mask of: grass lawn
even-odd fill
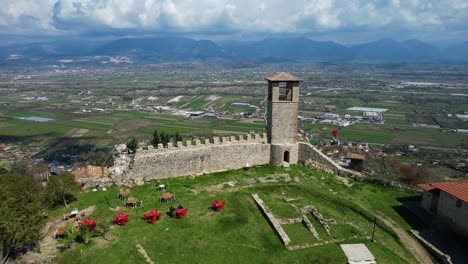
[[[405,119],[390,119],[386,118],[385,120],[385,124],[389,124],[404,125],[410,125],[411,123]]]
[[[15,126],[10,126],[0,129],[0,135],[9,136],[42,136],[46,135],[55,137],[59,137],[63,136],[69,132],[72,128],[59,125],[51,122],[51,123],[47,122],[43,123],[37,122]]]
[[[317,124],[311,124],[303,123],[300,127],[309,131],[310,132],[318,134],[320,139],[330,139],[332,130],[337,129],[339,133],[339,138],[346,141],[347,140],[361,142],[384,144],[409,144],[441,147],[454,148],[458,148],[462,147],[462,144],[468,142],[468,136],[465,134],[448,132],[440,129],[426,128],[417,128],[408,126],[387,124],[382,125],[376,124],[368,124],[364,123],[356,124],[346,127],[341,127]],[[327,128],[327,130],[321,130],[321,128]],[[392,120],[398,122],[401,120]]]
[[[205,95],[200,95],[191,100],[188,104],[181,106],[184,108],[186,108],[194,110],[200,110],[204,105],[208,103],[206,100],[207,96]]]
[[[144,208],[127,209],[122,207],[123,201],[115,199],[118,189],[114,187],[109,188],[107,192],[85,192],[77,195],[78,200],[71,204],[71,208],[83,209],[96,204],[96,211],[88,217],[102,223],[109,223],[114,215],[121,211],[130,215],[130,219],[126,227],[111,226],[108,236],[112,239],[107,242],[97,237],[93,237],[88,245],[79,244],[73,249],[66,250],[59,255],[58,263],[117,263],[121,262],[146,263],[138,252],[135,244],[140,243],[154,262],[161,263],[312,263],[344,263],[346,259],[338,244],[333,242],[329,244],[301,250],[288,251],[282,244],[252,199],[251,194],[256,192],[272,210],[275,217],[300,218],[300,212],[297,208],[312,204],[327,218],[332,218],[338,221],[338,225],[331,225],[332,230],[337,236],[346,238],[357,233],[361,238],[347,240],[344,242],[365,242],[381,263],[414,263],[415,261],[410,252],[380,222],[376,232],[376,243],[372,244],[365,237],[371,232],[373,215],[371,210],[377,210],[394,219],[406,229],[409,225],[393,210],[393,206],[398,205],[397,198],[409,196],[408,194],[366,183],[356,183],[350,188],[343,185],[331,176],[299,166],[293,166],[287,169],[270,166],[263,166],[244,170],[238,170],[195,177],[185,177],[160,180],[168,186],[168,191],[175,193],[177,200],[174,205],[181,203],[189,210],[186,219],[172,219],[165,214],[163,220],[152,225],[144,222],[141,218],[144,212],[148,212],[153,208],[166,213],[170,204],[162,204],[157,201],[162,194],[156,191],[156,181],[152,181],[145,185],[131,188],[131,195],[144,201]],[[317,240],[301,224],[283,225],[294,244],[313,243]],[[213,212],[208,208],[216,198],[227,203],[223,212]],[[283,175],[279,182],[262,183],[254,180],[259,177],[267,177],[273,175]],[[71,209],[60,208],[51,212],[51,216],[59,216]],[[359,230],[348,225],[342,225],[341,221],[353,222]],[[330,240],[318,226],[319,235],[325,240]],[[227,181],[236,181],[235,187],[227,185]],[[285,197],[298,198],[286,203]],[[285,180],[288,174],[292,180]],[[319,224],[311,219],[314,226]],[[115,205],[121,207],[112,210]]]

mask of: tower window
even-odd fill
[[[290,83],[284,82],[280,82],[279,85],[279,100],[282,101],[292,101],[292,86]]]

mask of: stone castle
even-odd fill
[[[204,174],[223,171],[239,169],[251,166],[270,164],[278,166],[287,166],[301,162],[306,162],[316,168],[328,172],[340,173],[344,171],[349,174],[355,173],[341,167],[311,145],[307,143],[297,141],[297,130],[299,103],[299,85],[304,80],[288,73],[279,73],[265,77],[268,83],[267,133],[261,134],[249,134],[240,136],[222,137],[216,137],[203,142],[199,140],[183,142],[177,142],[175,146],[171,143],[166,147],[161,144],[156,148],[149,146],[147,150],[143,149],[138,149],[124,177],[127,181],[136,181]]]

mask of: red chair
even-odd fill
[[[217,200],[212,204],[212,210],[219,212],[223,210],[224,208],[224,202],[219,202],[221,201]]]
[[[96,220],[91,220],[88,218],[87,218],[83,221],[78,222],[78,226],[84,225],[83,224],[87,226],[89,231],[93,230],[96,226],[97,223]]]
[[[149,223],[152,223],[152,225],[155,221],[163,219],[162,218],[162,213],[158,213],[156,209],[152,209],[152,211],[148,214],[144,213],[143,215],[143,219]]]
[[[180,219],[184,218],[185,217],[187,213],[187,209],[180,209],[176,210],[176,217]]]
[[[121,213],[120,213],[116,216],[118,217],[114,217],[113,222],[115,224],[121,225],[125,226],[128,220],[129,216]]]

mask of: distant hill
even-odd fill
[[[116,40],[106,44],[96,49],[94,53],[98,55],[121,55],[144,54],[157,57],[163,60],[183,60],[204,59],[222,57],[228,56],[220,46],[209,40],[199,40],[199,41],[187,38],[175,37],[161,37],[159,38],[125,38]]]
[[[440,50],[430,44],[417,40],[410,40],[399,42],[389,39],[385,39],[377,41],[371,42],[353,46],[349,48],[349,55],[348,60],[359,61],[364,61],[393,62],[431,62],[440,60],[442,55]]]
[[[289,60],[302,61],[337,61],[345,59],[347,54],[347,48],[342,45],[332,42],[324,42],[316,41],[305,38],[269,38],[256,42],[248,42],[226,43],[225,48],[238,56],[248,58],[266,59],[281,58]]]
[[[84,40],[61,40],[63,41],[58,41],[43,43],[33,43],[14,45],[9,46],[5,47],[0,47],[0,56],[18,55],[29,56],[81,56],[88,55],[92,52],[98,47],[104,43]]]
[[[0,58],[4,59],[14,54],[26,57],[38,57],[45,60],[74,56],[128,56],[136,63],[150,63],[170,61],[186,61],[209,60],[240,61],[261,63],[298,62],[357,62],[380,63],[397,62],[418,63],[422,62],[441,63],[468,63],[468,42],[460,43],[444,49],[440,49],[430,44],[417,40],[398,41],[387,39],[364,43],[348,47],[334,42],[326,41],[316,41],[306,38],[268,38],[258,41],[243,42],[239,41],[227,41],[218,44],[210,40],[197,40],[181,37],[155,37],[153,38],[123,38],[105,43],[99,43],[83,40],[68,40],[45,43],[37,43],[0,47]]]

